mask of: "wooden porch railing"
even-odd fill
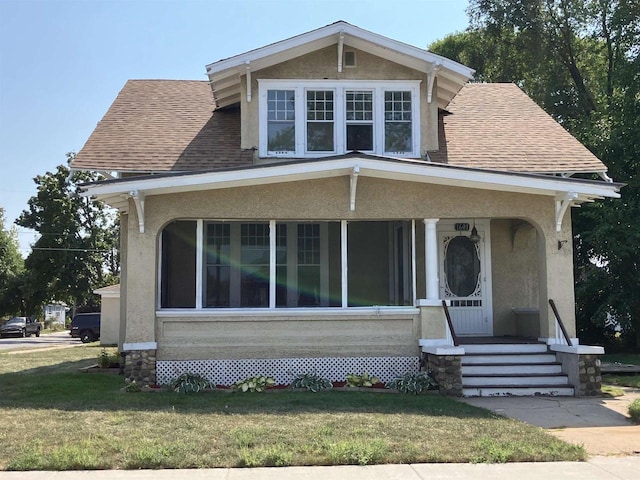
[[[551,299],[549,299],[549,303],[552,309],[555,316],[556,322],[559,326],[566,341],[568,346],[573,346],[572,340],[569,336],[567,331],[559,314],[554,301]]]
[[[454,346],[459,346],[458,338],[455,332],[446,301],[442,299],[442,304],[443,308],[447,321],[448,327],[450,331],[452,338]]]

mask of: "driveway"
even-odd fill
[[[72,346],[81,344],[80,340],[76,338],[72,338],[69,334],[68,330],[49,334],[43,334],[39,337],[34,336],[23,338],[17,337],[0,338],[0,351],[4,352],[11,350],[18,349],[22,351],[26,349],[35,349],[53,347],[59,347]]]
[[[631,422],[628,416],[628,406],[636,399],[640,398],[640,390],[624,387],[625,395],[620,397],[501,397],[469,398],[463,399],[466,403],[491,410],[499,414],[547,429],[552,434],[565,441],[583,445],[590,455],[640,455],[640,426]]]

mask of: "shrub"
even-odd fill
[[[433,387],[437,386],[436,382],[431,378],[428,372],[408,372],[400,376],[397,376],[391,381],[386,384],[386,388],[395,389],[402,393],[411,393],[416,395],[425,391]]]
[[[323,389],[331,389],[333,386],[330,380],[323,378],[316,374],[298,374],[294,379],[291,384],[291,388],[304,388],[311,391],[315,393],[316,392]]]
[[[375,376],[371,376],[366,372],[361,375],[355,374],[348,374],[346,377],[346,387],[371,387],[375,384],[380,382],[379,378]]]
[[[104,347],[98,356],[98,366],[101,368],[108,368],[114,365],[119,365],[119,357],[118,353],[109,353]]]
[[[273,377],[259,376],[254,376],[237,382],[233,385],[233,389],[243,392],[264,392],[266,388],[271,387],[275,385],[275,380]]]
[[[125,386],[125,391],[131,393],[135,393],[143,391],[139,384],[134,380],[130,382]]]
[[[170,389],[178,393],[196,393],[212,387],[212,385],[210,381],[200,375],[191,373],[184,373],[172,381],[169,385]]]
[[[629,414],[631,418],[632,421],[636,423],[640,423],[640,399],[637,399],[632,402],[628,408]]]

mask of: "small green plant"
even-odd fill
[[[141,392],[142,390],[141,386],[134,380],[130,381],[125,387],[125,391],[130,393],[134,393]]]
[[[315,393],[316,392],[323,389],[331,389],[333,386],[330,380],[324,378],[316,374],[298,374],[291,383],[291,388],[304,388],[311,391]]]
[[[628,408],[629,414],[631,418],[631,420],[635,423],[640,423],[640,399],[637,399],[632,402]]]
[[[416,395],[425,391],[433,387],[437,386],[436,382],[432,379],[428,373],[429,372],[408,372],[395,378],[386,384],[386,388],[395,389],[402,393],[410,393]]]
[[[346,376],[346,387],[371,387],[376,384],[380,382],[379,378],[375,376],[371,376],[366,372],[361,375],[351,373]]]
[[[200,375],[191,373],[184,373],[175,379],[169,384],[169,388],[175,392],[180,393],[196,393],[212,387],[212,385],[210,381]]]
[[[111,365],[119,363],[119,357],[117,353],[113,354],[108,352],[106,348],[102,348],[102,350],[98,356],[98,364],[99,368],[109,368]]]
[[[254,376],[237,382],[233,385],[233,389],[243,392],[263,392],[269,387],[273,387],[276,383],[274,377],[258,376]]]

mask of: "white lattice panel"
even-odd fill
[[[157,380],[159,384],[166,384],[183,373],[193,373],[201,375],[217,385],[229,385],[252,376],[260,375],[273,376],[278,384],[289,384],[297,374],[314,373],[333,381],[344,381],[347,374],[352,373],[360,374],[365,373],[377,376],[383,383],[392,380],[395,376],[409,372],[417,372],[419,367],[419,357],[324,357],[319,358],[250,359],[217,360],[163,361],[158,361],[156,366]]]

